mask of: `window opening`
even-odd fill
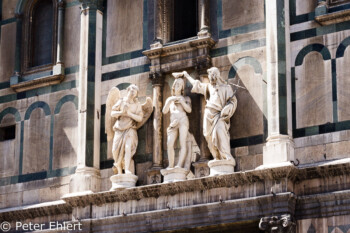
[[[197,19],[197,0],[174,0],[174,33],[173,40],[175,41],[184,39],[196,36],[197,34],[197,24],[198,26]]]
[[[16,125],[9,125],[11,126],[1,127],[0,128],[0,141],[3,141],[15,139],[15,135]]]
[[[33,9],[31,18],[32,30],[31,37],[32,35],[31,46],[32,50],[31,57],[31,65],[32,67],[44,65],[52,63],[52,53],[53,31],[53,14],[54,16],[53,8],[53,4],[51,0],[42,0],[35,5]]]

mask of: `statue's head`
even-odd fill
[[[174,96],[181,95],[185,94],[184,93],[185,82],[184,81],[182,78],[176,78],[172,86],[171,94]]]
[[[215,85],[216,84],[224,84],[225,82],[222,78],[220,74],[220,72],[218,68],[214,67],[211,68],[207,70],[210,83]]]
[[[127,89],[128,97],[129,97],[135,101],[136,101],[136,99],[138,95],[139,89],[135,84],[131,84]]]

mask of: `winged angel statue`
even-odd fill
[[[133,84],[127,88],[127,93],[125,97],[120,97],[120,90],[114,86],[109,93],[106,102],[105,127],[108,143],[113,139],[112,153],[114,160],[113,172],[117,174],[123,174],[123,169],[126,174],[135,174],[135,169],[133,157],[137,149],[138,141],[137,131],[149,118],[153,110],[152,102],[151,98],[147,97],[146,102],[142,105],[138,99],[139,88]]]

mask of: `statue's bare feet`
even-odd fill
[[[125,174],[132,174],[132,172],[128,170],[125,170]]]

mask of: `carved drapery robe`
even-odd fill
[[[234,113],[237,105],[237,100],[232,89],[230,85],[224,84],[218,84],[214,86],[209,83],[202,83],[196,79],[191,92],[196,93],[203,94],[206,100],[206,104],[204,113],[203,128],[203,134],[207,141],[209,149],[215,160],[216,159],[222,159],[233,160],[230,150],[230,137],[229,133],[230,123],[230,119]],[[221,112],[224,110],[228,115],[221,116]]]
[[[119,116],[112,129],[115,131],[113,141],[113,146],[112,151],[114,159],[117,164],[123,163],[125,155],[125,147],[128,142],[131,150],[131,155],[135,155],[138,143],[137,128],[137,123],[131,117],[125,116]],[[133,103],[127,103],[125,98],[120,100],[113,106],[112,110],[117,111],[121,111],[126,105],[129,110],[133,113],[137,115],[143,115],[141,104],[139,102]],[[130,169],[133,170],[135,169]]]

